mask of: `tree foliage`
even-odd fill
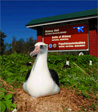
[[[4,35],[6,34],[0,31],[0,55],[3,55],[4,53],[5,47],[4,42],[4,38],[8,36]]]
[[[5,54],[9,54],[17,52],[15,53],[23,53],[28,54],[34,49],[34,45],[36,41],[32,39],[34,38],[32,37],[28,38],[25,42],[23,38],[22,38],[18,40],[17,41],[15,37],[14,36],[11,44],[6,43],[5,46],[6,44],[6,50]]]

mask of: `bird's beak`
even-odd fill
[[[35,46],[35,48],[30,54],[31,57],[33,57],[33,56],[38,54],[40,51],[40,50],[39,46]]]

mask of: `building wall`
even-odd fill
[[[94,56],[97,57],[98,57],[98,38],[96,30],[93,30],[89,31],[89,54]]]
[[[98,36],[97,36],[97,30],[96,30],[97,19],[91,19],[91,20],[89,20],[89,54],[94,56],[93,56],[98,57]],[[43,41],[44,42],[44,38],[43,38],[43,27],[39,27],[39,28],[37,28],[37,42],[42,42]],[[62,26],[62,24],[60,24]],[[83,21],[84,22],[84,21]],[[76,22],[75,22],[76,23]],[[64,25],[64,24],[63,25]],[[49,25],[50,26],[50,25]]]
[[[37,30],[37,42],[42,42],[42,31],[43,33],[42,27],[38,27]]]

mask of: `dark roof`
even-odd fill
[[[77,12],[66,14],[54,16],[37,19],[34,19],[25,25],[27,26],[40,24],[52,22],[65,20],[77,18],[86,17],[96,15],[98,14],[98,7],[97,9],[93,9],[84,11]]]

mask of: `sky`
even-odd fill
[[[35,19],[46,17],[54,16],[59,15],[70,13],[81,11],[92,9],[98,8],[98,1],[96,0],[53,0],[55,1],[51,0],[17,0],[0,0],[0,28],[1,32],[4,32],[7,36],[4,40],[5,43],[11,43],[13,39],[13,37],[16,37],[16,40],[18,40],[22,38],[26,41],[27,39],[28,38],[32,36],[34,40],[37,38],[37,31],[32,29],[27,28],[25,25],[32,20]]]

